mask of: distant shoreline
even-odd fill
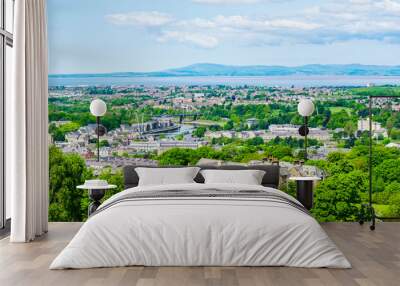
[[[260,65],[226,65],[210,63],[197,63],[188,66],[157,71],[145,72],[116,72],[68,74],[50,74],[50,78],[57,77],[146,77],[183,77],[188,76],[192,77],[205,76],[237,76],[241,77],[256,76],[400,76],[400,66],[396,65],[375,65],[353,64],[310,64],[299,66]]]
[[[377,86],[388,85],[393,85],[400,86],[400,76],[384,76],[332,75],[298,75],[276,76],[177,76],[160,76],[156,77],[144,76],[122,76],[118,77],[112,76],[100,76],[74,75],[73,77],[63,76],[53,76],[49,75],[49,87],[64,86],[69,87],[92,86],[122,86],[126,87],[145,86],[151,87],[166,86],[186,86],[190,85],[209,86],[223,85],[236,87],[246,85],[250,86],[285,87],[289,87],[293,86],[298,87],[356,87],[365,86],[368,84],[373,84]]]

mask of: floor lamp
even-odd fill
[[[399,96],[393,95],[392,96],[388,95],[389,96],[369,96],[369,104],[368,108],[369,112],[369,187],[368,189],[369,193],[368,200],[368,204],[362,205],[361,214],[360,218],[359,223],[362,224],[369,218],[371,221],[370,229],[375,231],[376,219],[382,219],[380,220],[389,219],[400,219],[396,217],[381,217],[377,215],[373,206],[372,202],[373,180],[373,167],[372,163],[373,155],[373,130],[372,125],[373,127],[372,121],[373,113],[372,108],[373,98],[399,98]],[[365,216],[366,212],[369,216],[367,219]]]
[[[313,113],[315,109],[315,107],[311,99],[301,99],[298,105],[298,113],[302,116],[304,117],[304,123],[299,129],[299,134],[304,137],[305,137],[304,144],[304,160],[307,161],[308,159],[308,150],[307,152],[308,145],[307,136],[309,133],[308,123],[308,119]]]
[[[100,136],[104,135],[106,131],[104,126],[100,125],[100,117],[104,116],[107,110],[107,108],[106,104],[103,100],[99,99],[95,99],[91,102],[90,106],[90,110],[91,114],[95,116],[97,125],[96,129],[97,141],[97,160],[99,163],[100,159],[100,151],[99,153],[100,145]]]

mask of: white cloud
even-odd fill
[[[285,19],[259,20],[251,19],[247,17],[241,16],[228,16],[230,17],[222,16],[217,16],[214,20],[217,26],[221,26],[227,28],[249,29],[256,31],[264,31],[280,29],[288,29],[311,30],[316,29],[321,26],[317,24],[299,20]]]
[[[400,42],[400,1],[388,0],[337,0],[327,2],[327,4],[309,8],[304,11],[304,17],[320,24],[322,26],[317,30],[318,40],[319,43],[328,43],[340,41],[359,40],[370,40],[390,42]],[[310,39],[317,38],[310,35]]]
[[[394,16],[398,16],[400,12],[400,0],[338,0],[336,1],[330,2],[326,5],[320,5],[319,7],[321,11],[333,14],[338,13],[351,13],[356,16],[363,17],[375,18],[375,19],[379,16],[389,17]]]
[[[400,43],[400,0],[328,0],[320,2],[321,4],[290,12],[282,11],[279,16],[263,11],[255,11],[253,15],[238,14],[234,15],[222,15],[210,17],[182,19],[175,19],[170,15],[158,12],[135,12],[123,14],[116,14],[107,16],[107,20],[114,24],[123,25],[132,25],[158,28],[149,30],[158,42],[169,42],[174,41],[179,43],[192,45],[204,48],[214,48],[223,43],[235,45],[278,45],[283,43],[294,44],[323,44],[356,40],[368,40]],[[197,2],[208,3],[248,3],[256,0],[192,0]]]
[[[174,24],[174,26],[180,27],[183,28],[188,27],[192,27],[202,29],[213,29],[217,27],[215,22],[211,20],[199,18],[195,18],[195,19],[179,21]]]
[[[135,11],[135,12],[115,14],[111,14],[106,16],[107,21],[113,24],[118,25],[127,25],[147,27],[160,27],[172,22],[173,18],[167,14],[154,11],[147,12],[143,11]]]
[[[187,43],[203,48],[215,48],[218,44],[218,39],[215,37],[198,33],[194,33],[178,31],[165,31],[157,40],[160,42],[165,42],[173,40],[175,40],[180,43]]]
[[[377,1],[376,6],[379,8],[381,8],[389,12],[398,13],[400,13],[400,2],[399,2],[392,0],[384,0],[382,1]]]
[[[252,4],[260,2],[260,0],[193,0],[194,3],[209,4],[247,4]]]

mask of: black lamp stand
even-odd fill
[[[99,152],[100,146],[100,118],[98,115],[96,118],[97,127],[96,131],[97,137],[97,161],[100,162],[100,156]]]
[[[309,134],[308,121],[308,116],[305,116],[304,119],[304,125],[302,125],[299,129],[299,134],[304,137],[304,160],[307,161],[308,159],[308,140],[307,135]]]
[[[97,126],[95,132],[97,136],[97,161],[100,162],[100,150],[99,152],[100,146],[100,137],[106,134],[107,130],[106,129],[103,125],[100,124],[100,117],[97,116],[96,119]]]
[[[366,221],[371,221],[370,230],[375,230],[376,223],[376,219],[382,219],[380,220],[388,219],[386,220],[400,219],[400,218],[396,217],[383,217],[377,216],[374,208],[372,202],[373,180],[373,167],[372,163],[373,153],[373,140],[372,115],[372,104],[373,98],[397,98],[400,96],[391,96],[369,96],[369,154],[369,189],[368,204],[361,204],[361,210],[359,223],[362,224]]]

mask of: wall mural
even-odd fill
[[[326,1],[202,0],[108,1],[104,0],[70,1],[48,0],[49,49],[50,69],[49,79],[50,221],[81,221],[86,219],[89,200],[85,192],[75,188],[87,179],[101,178],[118,187],[105,193],[107,198],[123,189],[122,165],[195,165],[200,161],[219,165],[231,162],[246,164],[279,164],[281,168],[281,190],[295,196],[296,182],[289,177],[312,176],[323,180],[315,183],[312,213],[319,221],[357,221],[361,205],[368,201],[368,146],[369,142],[368,95],[400,95],[400,64],[398,54],[400,40],[398,11],[384,1]],[[373,199],[376,211],[383,216],[400,216],[400,98],[374,100],[372,129],[374,154]],[[99,118],[99,126],[89,108],[93,99],[100,99],[106,103],[106,113]],[[304,118],[298,110],[299,101],[310,99],[314,107],[312,114]],[[342,11],[354,11],[351,15]]]

